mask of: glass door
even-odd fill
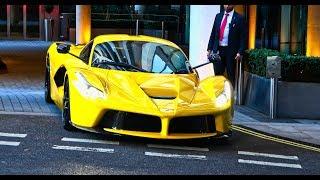
[[[39,5],[26,5],[26,31],[27,37],[28,39],[32,38],[38,39],[40,37],[39,28]]]
[[[5,5],[0,5],[0,38],[2,39],[7,37],[7,6]]]
[[[24,37],[24,31],[23,14],[23,5],[10,5],[10,31],[9,38],[14,39],[23,39]]]
[[[255,47],[258,48],[263,48],[274,49],[279,50],[280,48],[280,36],[281,14],[281,6],[279,5],[257,5],[257,11],[256,30],[257,28],[256,35],[256,40]]]

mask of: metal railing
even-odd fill
[[[159,27],[155,29],[161,29],[161,37],[164,38],[165,36],[165,24],[168,25],[170,24],[177,29],[173,30],[179,33],[180,23],[180,17],[176,15],[169,15],[147,14],[125,14],[105,13],[91,13],[91,23],[99,22],[100,26],[104,22],[109,23],[110,26],[116,23],[120,23],[129,29],[133,29],[133,24],[135,24],[136,34],[139,32],[139,24],[146,25],[143,23],[148,23],[153,24],[152,28]],[[61,25],[60,34],[60,38],[65,39],[69,38],[68,32],[71,27],[75,27],[75,23],[76,15],[75,13],[61,13],[60,18]],[[108,25],[105,25],[105,28],[108,28]]]
[[[176,24],[177,30],[178,31],[179,31],[180,23],[180,17],[176,15],[168,15],[148,14],[122,14],[104,13],[91,13],[91,21],[101,21],[112,22],[116,21],[121,22],[134,22],[138,20],[142,22],[157,22],[161,23],[162,21],[168,23],[172,23]],[[76,21],[75,20],[76,13],[61,13],[61,17],[63,18],[65,17],[69,17],[72,21]]]

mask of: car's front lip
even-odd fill
[[[203,138],[212,137],[217,135],[217,133],[172,133],[164,135],[159,132],[147,132],[133,131],[117,129],[103,128],[103,130],[110,133],[126,135],[140,137],[158,139],[194,139]]]

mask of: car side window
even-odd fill
[[[80,56],[80,58],[83,62],[87,64],[89,63],[90,53],[92,48],[93,42],[94,41],[92,41],[88,43],[81,52],[79,58]]]

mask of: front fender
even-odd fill
[[[103,114],[104,111],[103,104],[104,99],[94,99],[86,97],[81,94],[81,89],[76,85],[79,80],[75,73],[81,73],[90,84],[96,88],[102,91],[107,95],[107,91],[104,81],[100,80],[99,77],[90,71],[85,69],[73,68],[68,70],[67,74],[69,81],[70,106],[70,110],[71,120],[73,124],[84,127],[93,127],[97,125],[98,121]]]

